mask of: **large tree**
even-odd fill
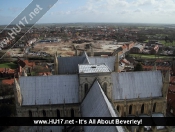
[[[143,68],[141,63],[137,63],[135,67],[134,66],[134,71],[143,71]]]

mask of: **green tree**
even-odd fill
[[[137,63],[135,67],[134,66],[134,71],[143,71],[143,68],[141,63]]]

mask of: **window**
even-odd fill
[[[60,117],[60,110],[57,109],[57,117]]]
[[[43,117],[46,117],[46,112],[47,111],[43,110]]]
[[[155,112],[156,108],[156,103],[154,103],[153,108],[153,112]]]
[[[84,84],[85,92],[85,96],[87,94],[88,90],[88,84],[86,84],[88,83]]]
[[[71,117],[74,117],[74,109],[71,109]]]
[[[144,104],[142,104],[141,108],[141,112],[143,115],[144,111]]]
[[[129,114],[132,114],[132,105],[130,105],[129,108]]]
[[[27,112],[29,113],[29,117],[32,117],[32,111],[30,110]]]
[[[103,83],[103,90],[106,95],[107,93],[107,83],[105,83],[107,82]]]
[[[118,104],[117,109],[118,113],[120,110],[120,106]]]

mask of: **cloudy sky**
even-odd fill
[[[58,0],[58,2],[40,19],[38,23],[62,23],[83,22],[101,22],[124,23],[166,23],[175,24],[175,0]],[[24,10],[32,1],[33,0],[0,0],[0,24],[8,24]]]

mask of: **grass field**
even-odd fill
[[[166,44],[165,40],[160,40],[159,42],[163,44],[165,46],[175,46],[175,42],[172,43],[168,42]]]
[[[165,46],[175,46],[175,42],[171,43],[168,41],[166,44],[165,40],[158,40],[159,42]],[[145,43],[149,42],[148,38],[145,42],[144,40]]]
[[[152,59],[158,58],[167,59],[165,58],[169,59],[167,58],[173,58],[175,56],[159,56],[155,55],[157,56],[153,55],[149,55],[139,54],[130,54],[130,56],[138,58]]]
[[[0,68],[7,68],[16,69],[18,67],[17,64],[13,63],[2,63],[1,65],[0,63]]]
[[[149,42],[148,38],[146,41],[143,42],[145,43]]]

